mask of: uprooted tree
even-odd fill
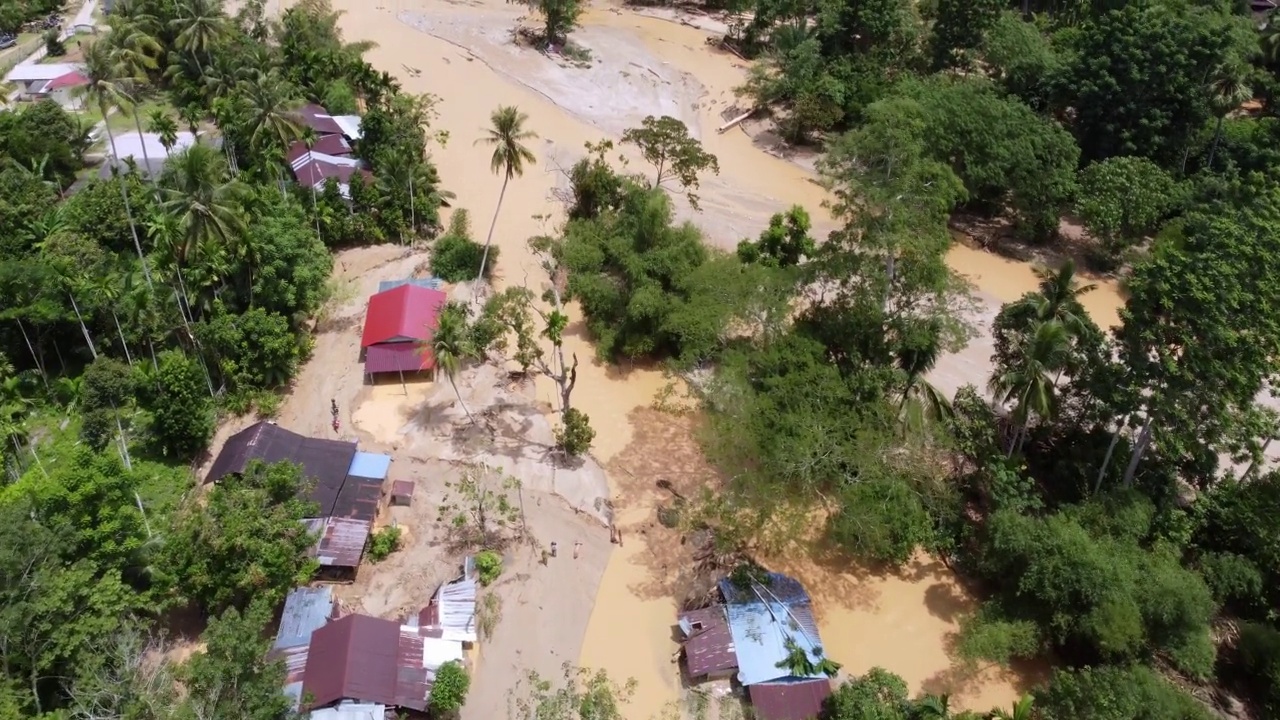
[[[461,548],[497,548],[522,535],[524,530],[523,507],[520,481],[486,465],[465,466],[458,479],[444,482],[447,493],[445,502],[439,507],[441,521],[448,523],[452,542]]]

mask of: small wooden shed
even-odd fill
[[[399,480],[393,482],[390,500],[391,506],[403,506],[407,507],[411,505],[415,485],[413,481],[405,480]]]

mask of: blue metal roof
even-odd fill
[[[348,476],[367,478],[374,480],[383,480],[387,477],[392,459],[390,455],[361,452],[357,451],[354,456],[348,470]]]
[[[431,289],[439,290],[443,284],[441,279],[433,277],[426,278],[411,278],[396,280],[380,281],[378,291],[380,293],[404,285],[408,284]]]
[[[744,686],[796,677],[788,670],[782,667],[789,653],[788,644],[793,643],[805,651],[815,665],[821,660],[821,642],[812,619],[812,611],[807,593],[798,582],[784,575],[770,573],[766,582],[747,589],[739,588],[727,579],[721,581],[720,588],[727,602],[726,611],[739,668],[738,679]],[[801,677],[825,678],[821,673]]]
[[[308,645],[313,632],[326,624],[333,608],[332,588],[328,586],[313,588],[296,588],[289,593],[286,599],[278,632],[273,646],[276,650]]]

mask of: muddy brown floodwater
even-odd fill
[[[680,117],[719,159],[721,174],[702,181],[700,214],[677,199],[677,212],[704,228],[708,242],[725,249],[760,231],[771,214],[797,203],[810,209],[820,236],[834,226],[821,206],[825,195],[810,169],[769,153],[766,140],[738,128],[720,135],[715,130],[737,106],[732,89],[746,77],[743,60],[708,48],[706,30],[606,5],[592,6],[574,38],[592,53],[591,67],[572,67],[510,43],[510,32],[520,18],[520,7],[495,0],[334,0],[347,41],[372,40],[379,44],[366,56],[375,67],[394,74],[407,91],[441,97],[435,129],[448,131],[450,142],[432,152],[447,187],[457,194],[456,206],[469,208],[477,235],[485,233],[499,195],[500,180],[489,172],[487,149],[472,146],[496,105],[515,105],[530,116],[526,126],[540,136],[531,146],[540,160],[509,186],[495,232],[498,287],[525,284],[538,291],[545,279],[524,241],[551,228],[563,215],[556,194],[567,186],[563,171],[583,154],[583,142],[613,139],[651,113]],[[771,564],[801,578],[813,594],[828,655],[856,673],[878,664],[905,677],[915,691],[953,692],[959,705],[983,710],[1010,702],[1032,678],[994,669],[972,676],[956,671],[949,648],[959,617],[974,604],[949,570],[924,556],[899,574],[875,575],[783,557]],[[679,697],[680,681],[672,633],[676,600],[655,591],[673,570],[653,562],[653,543],[630,537],[611,553],[582,642],[581,665],[607,669],[615,679],[636,678],[640,688],[627,716],[645,720]],[[650,486],[679,441],[697,455],[690,432],[664,434],[649,414],[647,429],[637,432],[636,411],[649,406],[666,381],[655,368],[623,368],[599,363],[579,321],[572,328],[565,346],[582,361],[573,404],[588,413],[598,433],[592,453],[606,469],[620,527],[650,527],[658,498],[635,488]],[[980,308],[975,320],[982,332],[1000,305],[1036,287],[1031,267],[956,243],[947,261],[973,283]],[[985,336],[940,362],[933,379],[949,392],[965,382],[983,386],[989,371],[990,341]],[[1114,283],[1102,282],[1083,302],[1103,327],[1114,324],[1121,297]],[[552,387],[542,382],[536,392],[545,409],[555,407]],[[369,429],[379,435],[396,429],[368,416]],[[644,168],[632,155],[632,168]]]

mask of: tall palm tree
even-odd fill
[[[247,189],[242,183],[230,177],[227,165],[221,154],[207,145],[195,144],[173,155],[161,179],[159,191],[160,211],[176,219],[182,242],[176,253],[177,265],[199,261],[210,252],[209,243],[216,243],[225,249],[233,249],[244,229],[242,200]]]
[[[122,328],[116,309],[119,305],[123,289],[120,276],[112,272],[107,272],[95,278],[87,278],[88,288],[92,291],[99,301],[104,301],[116,328],[128,364],[132,369],[133,363],[127,340]]]
[[[427,328],[431,336],[427,343],[435,361],[435,368],[446,376],[454,390],[459,403],[470,421],[474,424],[475,420],[467,407],[456,385],[456,377],[466,360],[477,355],[468,335],[465,309],[451,302],[441,311],[435,329]]]
[[[1013,420],[1017,429],[1010,443],[1009,456],[1019,451],[1025,439],[1032,415],[1046,420],[1056,415],[1057,405],[1056,386],[1053,377],[1065,364],[1069,355],[1071,336],[1066,327],[1057,320],[1036,320],[1019,342],[1007,364],[997,367],[989,382],[989,388],[1001,403],[1007,405],[1013,403]]]
[[[149,177],[153,171],[143,137],[142,126],[139,112],[143,93],[149,80],[149,71],[157,69],[157,59],[164,51],[155,39],[133,23],[126,21],[113,28],[107,39],[117,67],[124,81],[124,88],[130,97],[131,112],[139,137]]]
[[[1096,284],[1079,284],[1075,276],[1076,268],[1073,260],[1068,259],[1056,270],[1043,267],[1035,267],[1034,271],[1039,280],[1038,285],[1036,315],[1041,320],[1056,320],[1062,323],[1072,335],[1077,335],[1085,325],[1086,315],[1080,300],[1082,296],[1096,289]]]
[[[490,166],[492,173],[503,175],[503,184],[485,245],[477,280],[477,292],[484,275],[493,234],[508,184],[513,177],[522,176],[526,162],[531,165],[536,163],[536,156],[522,143],[539,137],[536,133],[523,129],[528,117],[514,106],[499,106],[491,115],[491,126],[485,130],[485,135],[474,143],[493,146]]]
[[[93,101],[98,107],[103,117],[103,123],[110,143],[113,160],[119,160],[114,136],[106,116],[111,108],[128,108],[130,104],[126,83],[121,80],[120,68],[109,44],[105,42],[94,42],[85,48],[83,72],[88,82],[77,90]],[[152,283],[145,255],[142,249],[127,190],[127,182],[122,180],[120,186],[133,241],[148,285]],[[113,174],[117,168],[113,165]]]
[[[1206,166],[1211,169],[1221,137],[1225,117],[1253,97],[1253,91],[1245,80],[1245,70],[1238,67],[1221,67],[1215,71],[1209,85],[1210,103],[1217,117],[1213,142]]]
[[[1021,697],[1012,707],[1012,713],[1001,709],[996,709],[993,714],[994,720],[1032,720],[1033,714],[1033,696],[1028,694]]]
[[[226,18],[222,6],[222,0],[179,0],[176,17],[170,21],[170,28],[176,32],[175,45],[178,49],[190,55],[202,76],[204,69],[200,61],[202,55],[207,57],[210,51],[226,33]]]
[[[951,716],[949,704],[950,695],[945,693],[940,695],[928,694],[919,700],[916,718],[920,720],[950,720]]]
[[[167,157],[171,156],[173,148],[177,145],[179,129],[176,121],[162,108],[156,108],[151,111],[148,120],[148,131],[157,134],[160,142],[165,149]]]
[[[301,138],[302,129],[297,110],[301,103],[297,89],[281,77],[275,70],[269,73],[258,75],[254,80],[240,83],[239,87],[246,114],[247,135],[251,150],[263,157],[271,157],[276,160],[282,159],[290,143]]]
[[[898,413],[904,434],[910,426],[917,426],[925,421],[938,421],[950,416],[952,411],[950,400],[941,391],[926,380],[925,375],[934,368],[942,352],[940,328],[935,325],[923,332],[902,338],[895,356],[896,366],[906,375],[898,407]]]

